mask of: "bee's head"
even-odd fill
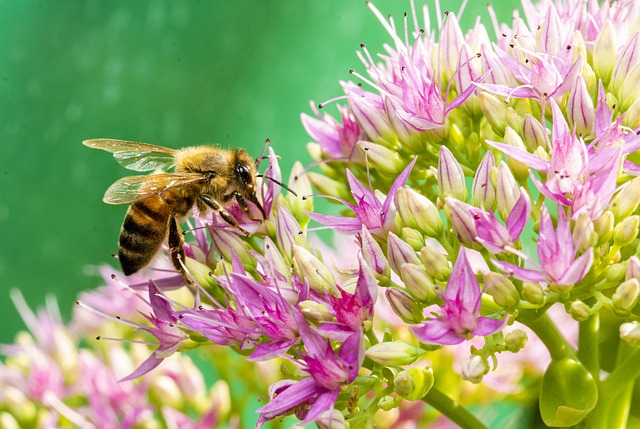
[[[234,171],[238,185],[238,192],[242,194],[244,198],[255,204],[259,209],[266,220],[266,215],[262,206],[256,196],[256,175],[257,173],[254,161],[245,150],[241,149],[236,152],[236,159]]]

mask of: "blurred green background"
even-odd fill
[[[341,94],[339,80],[349,80],[349,68],[364,69],[354,53],[364,41],[372,52],[379,52],[389,37],[363,0],[283,1],[252,0],[239,2],[223,1],[73,1],[0,0],[0,97],[2,101],[0,117],[0,229],[3,238],[0,248],[0,310],[3,320],[0,343],[8,343],[23,325],[9,298],[9,288],[19,288],[32,308],[42,304],[46,294],[55,294],[65,315],[70,311],[78,291],[100,285],[100,279],[90,275],[97,264],[112,264],[119,231],[126,207],[107,206],[100,201],[105,190],[115,180],[130,173],[115,162],[109,154],[81,146],[83,139],[105,137],[141,141],[172,147],[206,143],[247,147],[256,156],[268,137],[279,154],[285,175],[297,158],[308,163],[305,146],[309,139],[300,122],[300,112],[310,112],[309,100],[322,101]],[[479,13],[492,36],[483,2],[470,2],[461,20],[463,28],[471,28]],[[408,0],[375,0],[383,14],[392,13],[400,26],[403,12],[410,8]],[[512,7],[501,3],[499,19],[510,21]],[[457,11],[461,1],[442,1],[442,10]],[[430,2],[432,20],[436,14]]]

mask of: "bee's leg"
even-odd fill
[[[263,219],[258,219],[254,218],[250,211],[250,210],[244,197],[237,191],[233,191],[233,192],[229,194],[224,196],[224,203],[234,198],[240,207],[243,211],[248,216],[250,220],[258,222],[262,222]],[[264,213],[262,207],[258,204],[259,209]]]
[[[180,262],[181,260],[184,265],[186,256],[184,251],[183,242],[183,237],[179,227],[178,222],[175,216],[171,216],[169,220],[169,228],[168,243],[171,261],[176,270],[181,273],[184,278],[188,283],[192,283]]]
[[[208,195],[201,195],[200,198],[208,207],[215,211],[219,213],[220,215],[228,224],[237,229],[247,236],[251,234],[240,226],[237,222],[229,213],[225,211],[221,204],[216,201]]]

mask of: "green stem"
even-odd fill
[[[557,360],[567,357],[576,359],[577,357],[575,351],[558,330],[555,324],[550,319],[547,314],[544,314],[539,317],[532,319],[523,318],[522,323],[532,329],[549,350],[552,359]]]
[[[587,320],[580,323],[579,334],[579,338],[578,357],[587,370],[591,373],[595,380],[599,380],[600,364],[600,360],[598,343],[599,337],[599,313],[596,313]]]
[[[637,364],[640,360],[640,350],[632,348],[625,343],[621,341],[618,353],[616,367],[604,381],[599,384],[599,395],[597,405],[587,422],[587,427],[596,429],[603,427],[614,429],[625,429],[630,408],[635,380],[640,376],[640,365]]]
[[[432,387],[425,397],[424,396],[423,401],[430,405],[457,424],[463,429],[487,429],[487,427],[464,407],[459,403],[435,387]]]

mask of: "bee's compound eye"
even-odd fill
[[[236,172],[238,176],[239,179],[245,184],[251,183],[252,179],[250,170],[248,166],[244,164],[239,164],[236,168]]]

